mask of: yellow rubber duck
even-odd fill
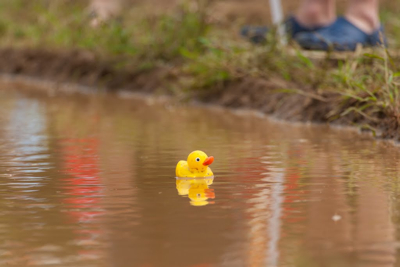
[[[208,157],[203,151],[196,150],[189,154],[187,161],[182,161],[184,160],[179,161],[176,167],[176,177],[183,178],[199,178],[212,177],[213,173],[208,166],[214,161],[214,157]]]
[[[212,184],[214,178],[195,178],[191,179],[185,178],[177,178],[176,182],[176,186],[179,195],[183,196],[187,195],[190,199],[190,204],[194,206],[204,206],[213,203],[208,201],[209,198],[214,199],[215,195],[214,190],[207,187]]]

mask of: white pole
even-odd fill
[[[282,44],[284,45],[286,44],[285,31],[283,23],[284,18],[282,9],[281,0],[269,0],[270,4],[272,19],[273,24],[277,26],[278,34],[279,37]]]

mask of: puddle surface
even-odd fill
[[[163,266],[181,267],[248,266],[397,266],[400,211],[399,192],[399,149],[352,132],[331,130],[324,127],[289,125],[255,117],[241,116],[220,110],[209,110],[197,107],[187,108],[156,104],[148,101],[119,100],[113,97],[40,97],[14,91],[9,86],[0,91],[0,266],[136,266],[140,267]],[[175,180],[175,164],[197,148],[216,158],[211,167],[216,179]]]

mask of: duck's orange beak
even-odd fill
[[[205,196],[208,198],[215,199],[215,193],[213,189],[205,189]]]
[[[215,157],[211,156],[207,158],[206,158],[204,162],[203,163],[204,166],[207,166],[212,164],[214,160],[214,158]]]

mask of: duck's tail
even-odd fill
[[[181,172],[186,169],[187,169],[187,162],[183,160],[182,160],[180,161],[179,161],[176,167],[176,177],[183,177],[184,174]]]

